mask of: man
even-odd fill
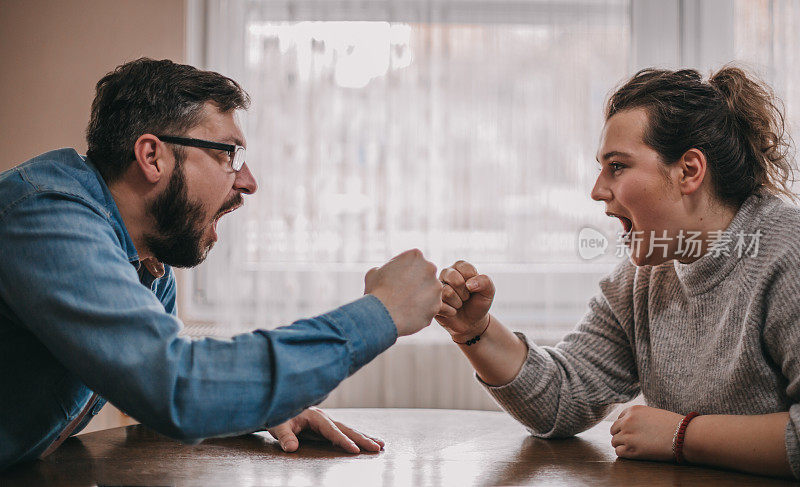
[[[393,344],[397,336],[411,334],[428,325],[441,306],[441,287],[433,266],[417,251],[408,251],[366,275],[365,297],[325,314],[270,331],[258,330],[226,340],[191,340],[177,335],[183,326],[176,316],[176,286],[171,266],[190,267],[201,263],[217,239],[216,226],[220,218],[243,204],[243,195],[253,194],[258,186],[244,159],[246,143],[235,114],[249,105],[248,96],[236,82],[224,76],[167,61],[140,59],[121,66],[99,81],[87,133],[87,157],[67,148],[43,154],[0,175],[0,468],[49,454],[68,436],[81,430],[107,400],[159,432],[184,441],[250,432],[268,427],[287,452],[298,448],[297,432],[308,427],[348,451],[379,450],[383,443],[329,419],[323,412],[309,407],[321,401],[337,384]]]

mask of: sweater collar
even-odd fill
[[[697,295],[707,292],[713,288],[728,276],[742,258],[748,255],[747,249],[749,244],[755,239],[755,235],[760,225],[764,223],[764,216],[781,201],[774,195],[761,191],[750,196],[741,206],[723,234],[728,243],[724,244],[722,239],[718,241],[719,250],[710,249],[700,259],[688,264],[681,263],[676,258],[673,265],[679,281],[690,295]],[[761,229],[761,238],[766,233]]]

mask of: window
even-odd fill
[[[733,28],[719,23],[733,16],[732,2],[594,0],[512,1],[466,0],[389,2],[210,0],[190,5],[190,62],[234,76],[250,92],[254,104],[242,121],[248,141],[248,163],[259,181],[259,192],[220,225],[221,238],[206,264],[190,272],[183,291],[189,298],[182,313],[191,320],[211,321],[222,330],[270,328],[334,308],[362,295],[364,272],[401,251],[416,246],[441,268],[464,258],[492,277],[498,289],[493,311],[509,327],[526,331],[540,343],[554,343],[580,319],[601,278],[619,262],[614,237],[620,224],[604,215],[604,205],[588,198],[596,173],[595,153],[602,122],[603,101],[615,86],[638,67],[657,64],[710,63],[729,55]],[[588,226],[609,237],[609,249],[596,259],[582,259],[577,250],[579,232]],[[705,38],[684,27],[689,21],[708,24]],[[434,327],[421,333],[422,339],[447,338]]]
[[[758,73],[765,81],[769,82],[784,103],[787,117],[787,130],[795,134],[800,127],[800,65],[797,61],[798,55],[797,48],[800,44],[800,6],[795,2],[780,0],[762,0],[756,1],[736,0],[735,9],[735,47],[736,59]],[[797,193],[800,189],[796,182],[792,190]]]

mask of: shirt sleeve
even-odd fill
[[[391,317],[378,299],[370,295],[317,317],[272,330],[259,330],[224,340],[208,338],[194,340],[177,335],[182,327],[168,298],[170,281],[174,297],[174,280],[168,280],[160,297],[141,284],[106,217],[79,200],[60,195],[37,193],[19,201],[0,216],[0,298],[65,367],[79,377],[86,385],[143,423],[168,436],[187,441],[246,432],[281,423],[320,400],[340,382],[394,343],[398,334]]]
[[[528,355],[518,375],[508,384],[496,387],[481,382],[498,404],[528,429],[534,436],[546,438],[568,437],[590,428],[606,416],[613,404],[629,401],[639,393],[639,382],[631,345],[620,321],[630,319],[623,304],[616,313],[609,301],[625,302],[625,295],[631,292],[624,283],[633,278],[624,265],[617,268],[615,273],[601,281],[601,293],[591,300],[586,313],[576,328],[554,347],[538,346],[530,341],[521,333],[516,334],[528,345]]]
[[[795,248],[776,263],[775,271],[768,280],[764,303],[766,308],[763,337],[765,347],[771,358],[786,379],[786,395],[791,403],[789,410],[789,419],[785,432],[785,442],[788,461],[795,478],[800,479],[800,352],[800,297],[800,251]]]

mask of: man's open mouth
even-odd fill
[[[241,202],[233,206],[223,210],[219,212],[217,216],[213,219],[212,224],[214,231],[216,231],[216,228],[219,221],[223,216],[234,211],[244,205]]]
[[[240,204],[227,209],[226,209],[222,211],[218,214],[217,219],[219,219],[226,214],[230,213],[236,210],[243,205]]]

